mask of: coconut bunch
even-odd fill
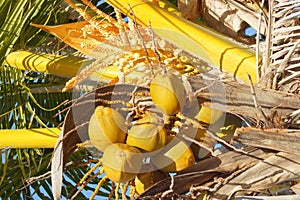
[[[90,143],[100,151],[103,152],[102,161],[103,170],[108,178],[116,183],[128,182],[134,180],[136,191],[139,194],[156,182],[169,176],[168,173],[176,173],[187,169],[195,164],[197,160],[209,155],[212,150],[206,150],[214,148],[215,142],[203,129],[192,126],[186,122],[187,117],[182,114],[185,109],[192,106],[199,110],[193,113],[190,113],[191,119],[200,124],[205,124],[202,120],[206,121],[208,116],[202,114],[198,103],[196,108],[195,101],[191,102],[187,97],[187,93],[182,79],[172,73],[158,73],[152,80],[149,87],[151,100],[153,105],[149,107],[144,107],[137,111],[131,112],[130,116],[124,116],[117,108],[101,105],[96,107],[89,121],[88,132]],[[200,148],[202,143],[206,148]],[[218,119],[211,119],[215,121]]]

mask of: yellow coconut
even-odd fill
[[[171,142],[162,149],[162,151],[155,155],[156,156],[151,157],[151,162],[159,169],[166,172],[177,172],[186,169],[191,166],[195,164],[195,159],[192,151],[187,143],[181,139],[177,138],[179,137],[174,137]]]
[[[99,106],[98,105],[95,110],[89,121],[88,132],[91,144],[97,148],[101,151],[104,151],[106,147],[112,143],[124,143],[125,141],[127,129],[127,125],[125,124],[125,120],[123,116],[117,111],[109,107]]]
[[[203,106],[198,102],[197,98],[194,97],[191,102],[185,104],[185,106],[182,112],[185,116],[197,119],[199,121],[203,122],[207,124],[212,124],[216,122],[223,116],[224,112],[219,110]]]
[[[160,170],[156,170],[156,171],[149,172],[138,174],[135,178],[135,189],[138,195],[142,193],[151,186],[156,183],[164,179],[169,177],[169,175],[167,173]]]
[[[103,167],[104,171],[109,179],[117,183],[126,182],[132,179],[140,172],[142,165],[142,161],[143,159],[142,154],[137,148],[130,146],[126,144],[119,143],[115,143],[108,146],[103,153]]]
[[[202,106],[200,110],[196,115],[194,118],[200,121],[208,124],[212,124],[219,120],[222,116],[223,116],[224,112],[219,110],[203,106]]]
[[[182,82],[179,78],[172,74],[168,74],[162,75],[163,74],[159,74],[151,81],[150,86],[150,92],[152,99],[152,100],[159,110],[165,114],[169,115],[174,114],[178,112],[183,108],[185,101],[185,90],[184,86]]]
[[[134,146],[149,152],[158,150],[159,149],[165,146],[166,142],[166,133],[162,123],[161,124],[159,120],[156,116],[156,115],[149,112],[147,112],[144,117],[136,121],[136,124],[129,129],[127,138],[126,143],[129,145]]]

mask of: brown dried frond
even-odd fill
[[[261,81],[266,87],[293,93],[299,93],[300,88],[299,87],[295,89],[295,85],[299,82],[300,76],[299,70],[300,68],[300,41],[299,43],[300,35],[300,21],[298,17],[300,14],[300,0],[292,1],[287,0],[281,1],[276,0],[274,1],[269,1],[270,8],[269,19],[269,25],[268,23],[269,31],[265,44],[266,50],[265,59],[261,74],[263,75]]]
[[[255,43],[255,38],[251,36],[244,34],[244,31],[250,26],[258,30],[258,21],[260,13],[261,13],[265,16],[266,8],[257,1],[251,0],[252,1],[238,0],[207,0],[203,1],[199,0],[177,0],[179,9],[182,13],[182,17],[189,19],[193,19],[201,17],[206,23],[210,27],[240,42],[251,45]],[[261,23],[260,27],[260,31],[263,35],[266,29],[265,23]],[[262,20],[264,22],[265,17]]]

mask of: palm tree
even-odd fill
[[[155,11],[156,5],[146,3],[135,6],[134,1],[130,1],[130,8],[127,1],[107,1],[125,13],[134,11],[138,23],[148,25],[148,16],[141,14],[146,8],[151,16],[151,28],[162,36],[181,46],[183,49],[210,60],[222,70],[232,73],[245,81],[250,80],[246,72],[251,75],[252,80],[268,88],[291,92],[291,87],[294,93],[299,92],[299,87],[295,89],[298,75],[297,71],[298,65],[296,53],[299,43],[296,39],[298,29],[296,25],[291,28],[283,28],[283,22],[297,23],[297,17],[299,13],[297,9],[298,1],[293,2],[269,2],[268,9],[254,1],[257,10],[252,11],[252,15],[257,19],[261,18],[268,32],[260,31],[266,39],[261,45],[266,49],[260,70],[257,65],[260,57],[257,44],[257,55],[255,60],[255,54],[239,44],[229,41],[224,37],[188,23],[162,10],[158,16]],[[55,114],[65,108],[61,103],[72,98],[71,93],[61,93],[57,92],[45,93],[41,92],[45,85],[53,85],[52,89],[65,83],[66,79],[52,75],[47,75],[40,73],[23,71],[3,66],[2,71],[3,99],[2,129],[45,128],[38,131],[45,131],[54,135],[59,132],[56,128],[48,129],[52,127],[59,127],[65,116],[64,113]],[[50,182],[46,175],[32,180],[30,187],[23,187],[26,179],[45,173],[52,153],[52,149],[4,149],[2,154],[3,160],[0,169],[3,173],[0,180],[1,198],[16,197],[29,198],[33,193],[41,198],[51,198]],[[63,17],[66,13],[58,8],[61,2],[50,2],[39,1],[34,4],[27,2],[14,3],[9,1],[1,4],[1,9],[7,11],[8,15],[15,19],[17,16],[24,16],[23,20],[18,20],[26,23],[18,26],[18,30],[7,30],[15,33],[15,37],[11,39],[3,49],[3,58],[13,49],[27,48],[29,45],[35,47],[39,45],[40,35],[35,35],[32,27],[28,28],[30,22],[37,24],[50,24],[55,22],[46,22],[54,18],[45,18],[46,14],[42,12],[37,12],[38,8],[45,11],[50,7],[59,19],[56,24],[62,24],[66,22]],[[173,191],[169,191],[171,195],[178,195],[188,188],[182,187],[193,179],[201,186],[203,179],[209,180],[212,175],[201,168],[201,164],[206,162],[212,164],[218,161],[232,162],[239,170],[226,171],[233,176],[225,176],[214,171],[214,176],[226,179],[222,187],[216,187],[215,190],[191,187],[192,195],[208,195],[219,194],[230,195],[226,191],[234,191],[227,182],[243,171],[251,178],[255,169],[265,169],[257,160],[249,162],[257,164],[254,169],[242,167],[241,162],[248,162],[249,158],[240,156],[240,163],[230,159],[236,152],[247,154],[248,149],[242,151],[226,143],[222,140],[217,140],[233,150],[221,157],[205,160],[192,168],[186,174],[175,176],[175,180],[181,180],[180,183],[175,182]],[[98,162],[89,152],[83,149],[72,154],[70,163],[66,165],[66,171],[64,175],[64,183],[66,190],[62,190],[64,196],[70,196],[74,191],[73,185],[77,183],[86,186],[86,190],[94,190],[96,184],[101,183],[102,189],[95,192],[101,197],[110,196],[114,186],[107,182],[100,181],[102,177],[98,176],[97,172],[87,173]],[[165,179],[142,196],[150,196],[160,192],[168,192],[170,184],[170,179]],[[174,32],[181,31],[190,38],[189,43],[178,44],[178,40],[173,38],[163,29],[165,25]],[[248,4],[236,4],[238,1],[231,1],[227,11],[233,8],[250,13]],[[261,156],[261,159],[272,159],[274,155],[256,150],[254,156]],[[258,118],[265,123],[267,128],[279,125],[272,117],[270,124],[263,116]],[[235,27],[229,27],[230,31],[223,32],[240,41],[245,41],[241,35],[230,35]],[[248,111],[238,110],[235,106],[235,114],[242,114],[246,117],[256,117]],[[285,152],[291,152],[290,150],[261,145],[252,143],[251,146],[265,147]],[[298,121],[294,116],[294,120],[282,125],[285,129],[287,125],[298,128]],[[89,181],[87,185],[80,183],[85,174],[96,178]],[[59,48],[60,43],[52,37],[50,41],[54,43],[54,48]],[[206,12],[203,17],[206,21],[211,22],[210,13]],[[282,34],[291,34],[288,40],[282,42]],[[279,182],[264,182],[269,188]],[[14,176],[19,171],[23,174],[22,182],[18,177]],[[213,11],[208,3],[201,9]],[[217,29],[223,22],[215,24],[209,23],[212,27]],[[103,9],[112,8],[103,3],[99,6]],[[80,192],[77,197],[85,198],[86,193]],[[291,116],[297,115],[296,108],[292,106],[293,112]],[[195,175],[195,173],[203,170],[203,176]],[[165,6],[165,9],[170,8],[175,12],[173,6]],[[2,23],[5,28],[10,19]],[[63,40],[72,46],[73,41]],[[15,12],[10,13],[10,7],[15,8]],[[198,45],[202,46],[202,50],[196,51]],[[256,95],[264,91],[256,89]],[[17,102],[11,103],[11,98],[17,99]],[[251,190],[262,189],[258,185]],[[38,48],[39,51],[45,52],[47,49]],[[292,156],[284,160],[296,159]],[[208,183],[218,185],[213,180]],[[28,18],[41,21],[24,20]],[[219,168],[225,170],[224,166],[220,165]],[[207,41],[200,38],[209,37]],[[14,193],[17,188],[20,193]],[[188,14],[188,7],[184,14]],[[251,20],[244,20],[251,24]],[[295,179],[295,175],[288,178]],[[3,38],[7,37],[4,31]],[[93,13],[90,9],[85,11]],[[255,130],[249,129],[254,134]],[[84,8],[79,6],[77,10]],[[30,54],[35,58],[36,54]],[[285,64],[279,64],[281,60]],[[291,100],[298,102],[296,98]],[[243,144],[247,144],[245,138]],[[283,157],[287,154],[281,153]],[[260,176],[265,177],[266,173]],[[280,31],[280,35],[275,34]],[[233,54],[236,59],[232,59]],[[45,147],[42,143],[40,147]],[[22,12],[22,15],[16,12]],[[164,18],[160,16],[165,14]],[[165,23],[163,19],[167,19]]]

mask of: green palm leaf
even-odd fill
[[[71,97],[71,93],[38,93],[32,94],[26,87],[33,87],[37,84],[41,85],[50,84],[47,80],[48,76],[40,76],[37,74],[25,72],[2,64],[5,57],[8,53],[15,49],[25,48],[28,45],[37,45],[36,41],[43,40],[44,36],[37,35],[37,29],[29,25],[31,22],[44,24],[49,23],[54,23],[53,19],[57,19],[59,23],[64,23],[66,14],[59,9],[59,5],[61,4],[61,0],[49,1],[44,0],[36,1],[17,1],[12,0],[8,1],[0,1],[0,38],[1,42],[0,49],[0,102],[1,106],[0,121],[0,129],[18,129],[40,127],[44,126],[51,127],[57,126],[63,120],[63,114],[56,117],[52,117],[57,113],[57,110],[47,111],[40,107],[51,108],[55,107],[60,103]],[[52,149],[1,149],[0,178],[0,195],[2,199],[30,199],[34,191],[32,187],[50,192],[50,185],[49,181],[41,181],[30,188],[29,187],[22,189],[26,183],[26,179],[45,173],[52,153]],[[34,39],[39,36],[39,40]],[[49,198],[52,195],[48,194]]]

